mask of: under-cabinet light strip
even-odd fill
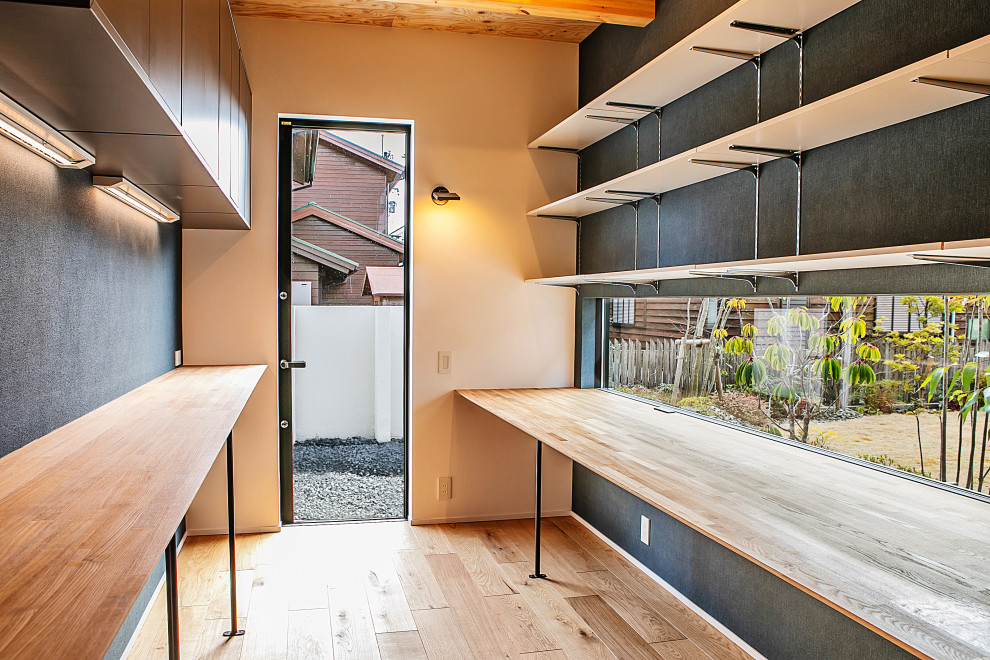
[[[87,167],[95,163],[95,158],[86,151],[63,136],[53,128],[8,97],[0,92],[0,133],[34,152],[60,167],[79,169]]]
[[[177,222],[179,216],[133,184],[122,177],[108,176],[93,176],[93,185],[142,213],[160,222],[167,223]]]

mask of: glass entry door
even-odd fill
[[[407,191],[410,130],[408,125],[280,119],[279,269],[280,273],[280,441],[282,476],[282,514],[284,522],[306,522],[405,518],[407,511],[407,318],[409,207]]]

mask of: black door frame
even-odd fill
[[[404,342],[403,423],[405,447],[403,505],[403,518],[408,520],[412,436],[410,408],[411,352],[411,299],[413,160],[413,121],[398,121],[327,118],[279,114],[278,151],[277,251],[278,271],[278,362],[291,360],[291,171],[291,138],[293,128],[356,130],[406,133],[406,177],[404,251],[403,261],[404,273]],[[291,369],[278,369],[280,506],[282,524],[294,524],[294,499],[293,490]]]

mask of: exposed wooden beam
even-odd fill
[[[388,2],[372,0],[232,0],[231,5],[235,14],[304,20],[328,20],[336,22],[359,22],[367,24],[391,24],[388,14],[398,5],[423,10],[469,10],[494,13],[503,16],[529,17],[533,19],[580,21],[591,25],[607,23],[635,26],[645,26],[653,20],[655,6],[653,0],[619,0],[605,4],[595,0],[394,0]]]
[[[429,1],[419,0],[392,0],[400,4],[412,4],[475,9],[502,13],[566,19],[634,26],[645,26],[653,20],[655,15],[655,3],[651,0],[617,0],[607,3],[594,0],[436,0]]]

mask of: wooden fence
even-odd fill
[[[611,387],[637,385],[647,387],[657,387],[661,385],[671,385],[681,396],[696,396],[711,390],[714,383],[714,348],[708,339],[615,339],[610,341],[609,362],[609,381]]]
[[[679,396],[698,396],[714,391],[714,348],[708,339],[690,339],[610,339],[609,364],[609,387],[641,386],[651,388],[663,385],[672,386]],[[876,343],[881,352],[881,361],[874,365],[878,379],[907,380],[917,373],[924,376],[935,366],[941,365],[941,355],[925,356],[910,353],[907,357],[920,366],[918,371],[897,371],[884,362],[894,360],[896,354],[905,350],[882,341]],[[977,351],[983,347],[978,343],[962,342],[959,364],[977,360]],[[735,367],[735,356],[726,356],[725,368],[731,374]],[[756,352],[762,355],[762,349]]]

